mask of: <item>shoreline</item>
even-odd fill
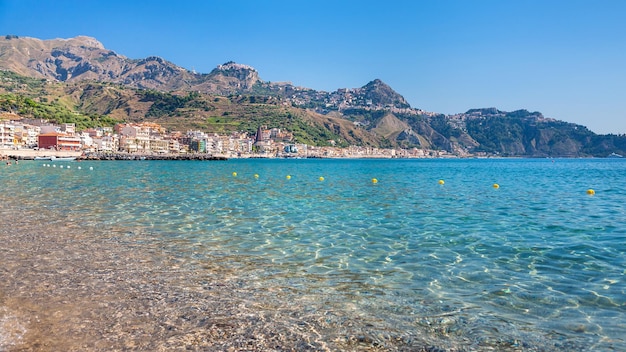
[[[209,154],[143,154],[121,153],[93,153],[78,157],[77,160],[113,161],[124,160],[136,161],[149,160],[187,160],[210,161],[225,161],[229,159],[223,156],[216,156]]]
[[[127,153],[95,153],[83,154],[82,152],[64,151],[35,150],[31,149],[8,150],[4,149],[0,149],[0,157],[16,160],[34,160],[39,157],[74,158],[77,160],[190,160],[213,161],[222,161],[229,160],[224,156],[217,156],[209,154],[149,154]]]
[[[95,152],[86,154],[80,151],[67,151],[45,150],[23,149],[0,149],[0,159],[23,160],[34,160],[39,157],[75,158],[76,160],[113,161],[171,160],[226,161],[232,159],[311,159],[366,160],[370,159],[393,160],[450,159],[553,159],[604,159],[619,160],[622,158],[609,157],[605,158],[583,157],[545,157],[497,156],[458,156],[454,155],[438,156],[393,156],[385,154],[375,155],[358,155],[326,156],[312,155],[304,156],[251,154],[233,155],[202,153],[186,153],[182,154],[158,153],[133,153],[121,152],[109,153]]]
[[[66,151],[46,150],[24,149],[0,149],[0,158],[9,158],[17,160],[31,160],[37,157],[47,157],[51,156],[60,157],[80,157],[83,153],[79,151]]]

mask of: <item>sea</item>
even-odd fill
[[[626,351],[626,160],[616,159],[492,159],[233,159],[225,161],[26,161],[0,166],[0,189],[4,261],[0,278],[0,350],[19,350],[35,335],[37,341],[65,340],[72,349],[138,349],[277,350],[556,351]],[[93,302],[91,313],[76,311],[62,315],[73,300]],[[57,327],[43,332],[37,318]],[[55,309],[47,305],[59,298]]]

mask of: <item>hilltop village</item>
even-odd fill
[[[403,149],[385,149],[369,147],[353,146],[345,148],[312,146],[293,142],[293,134],[278,128],[267,129],[261,125],[253,136],[245,132],[234,132],[226,135],[190,130],[183,133],[179,131],[168,132],[159,124],[148,122],[128,124],[118,124],[113,127],[91,128],[78,132],[73,124],[54,124],[45,120],[31,119],[1,116],[5,118],[0,121],[0,155],[20,159],[29,159],[39,156],[63,155],[104,157],[117,154],[145,156],[150,155],[162,158],[176,158],[181,155],[207,155],[228,158],[391,158],[418,158],[451,156],[447,152],[414,148],[409,150]]]

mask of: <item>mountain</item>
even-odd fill
[[[96,39],[84,36],[68,39],[45,40],[9,35],[0,38],[0,87],[0,110],[15,112],[29,116],[76,122],[78,127],[127,121],[154,121],[176,130],[191,128],[220,133],[241,130],[252,132],[261,124],[291,130],[296,140],[312,144],[360,145],[443,150],[456,155],[487,155],[549,157],[607,156],[612,153],[626,154],[626,136],[597,135],[582,126],[546,118],[540,113],[523,110],[504,112],[495,108],[473,109],[463,113],[448,116],[411,107],[404,97],[377,78],[358,88],[343,88],[328,92],[295,86],[288,82],[264,82],[253,67],[233,62],[219,65],[208,74],[195,73],[156,56],[137,60],[127,58],[107,49]]]
[[[208,94],[224,95],[235,94],[254,94],[280,97],[295,105],[304,106],[308,105],[339,109],[358,105],[391,106],[402,108],[411,108],[405,99],[380,80],[375,80],[358,89],[342,89],[332,93],[320,92],[311,89],[296,87],[288,83],[272,83],[262,81],[254,68],[231,61],[217,67],[208,74],[200,74],[185,69],[159,57],[154,56],[138,60],[130,59],[104,48],[102,44],[94,38],[83,36],[67,39],[42,40],[33,38],[8,35],[0,39],[0,68],[26,76],[61,82],[95,81],[116,83],[135,88],[163,91],[195,91]]]
[[[158,123],[170,130],[186,131],[191,129],[223,134],[239,131],[255,132],[259,126],[278,127],[293,132],[294,141],[314,145],[336,145],[340,146],[357,145],[379,146],[381,139],[342,118],[322,115],[311,111],[282,104],[278,99],[271,97],[236,95],[222,96],[193,92],[161,92],[154,90],[134,88],[105,82],[83,81],[74,83],[56,82],[22,76],[9,71],[0,71],[0,116],[5,112],[31,118],[52,120],[58,123],[75,123],[78,129],[100,126],[111,126],[117,123],[150,121]]]
[[[168,88],[175,89],[182,86],[187,75],[185,70],[157,57],[151,57],[141,60],[131,60],[112,51],[106,50],[102,44],[93,38],[83,36],[67,39],[42,40],[33,38],[21,38],[13,36],[7,36],[0,40],[0,59],[3,68],[26,76],[64,82],[73,82],[86,80],[105,81],[129,85],[141,88]]]
[[[375,79],[356,91],[357,96],[361,96],[365,100],[367,105],[382,106],[400,108],[410,108],[409,103],[399,94],[386,84],[379,79]]]
[[[138,60],[130,59],[106,49],[100,42],[93,38],[84,36],[68,39],[39,40],[35,38],[8,36],[0,39],[0,66],[4,69],[26,76],[62,82],[75,82],[89,80],[122,84],[131,87],[164,91],[185,90],[192,90],[218,94],[230,94],[249,90],[259,79],[255,70],[248,66],[229,63],[220,66],[208,74],[196,74],[161,58],[154,56]]]
[[[504,112],[493,108],[489,109],[473,109],[457,116],[464,124],[464,128],[479,144],[474,150],[509,156],[520,155],[538,157],[560,156],[567,157],[579,157],[594,154],[590,152],[589,147],[595,134],[583,126],[545,118],[541,113],[524,110],[519,110],[512,112]]]

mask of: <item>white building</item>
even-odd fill
[[[10,122],[0,122],[0,148],[6,149],[8,148],[12,148],[16,146],[15,133],[15,125]]]
[[[94,147],[94,141],[93,139],[88,132],[81,132],[79,136],[81,143],[82,148],[85,150],[95,151],[93,147]]]

